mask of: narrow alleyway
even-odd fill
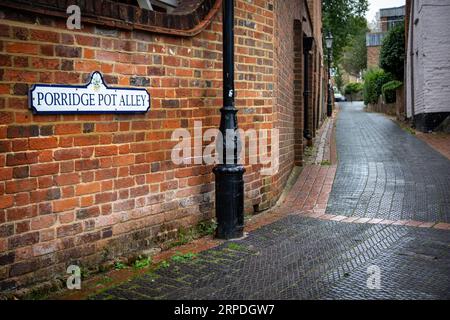
[[[446,223],[450,220],[450,161],[423,142],[401,129],[394,122],[379,114],[364,113],[361,103],[343,103],[337,122],[337,139],[338,163],[334,182],[331,187],[335,166],[321,166],[316,164],[305,168],[280,211],[285,217],[250,233],[245,240],[225,242],[217,247],[200,253],[193,259],[171,262],[166,266],[95,295],[93,299],[439,299],[450,299],[450,232]],[[380,270],[380,288],[370,288],[367,283],[372,268]],[[400,225],[394,222],[406,220],[429,221],[423,227]]]
[[[439,222],[450,222],[450,161],[425,143],[403,130],[393,121],[380,114],[363,112],[363,102],[356,103],[342,103],[337,126],[337,144],[339,160],[337,172],[328,204],[327,212],[341,215],[396,220],[409,220]]]

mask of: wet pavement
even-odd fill
[[[227,242],[213,249],[202,252],[194,258],[175,262],[169,260],[169,265],[93,296],[94,299],[284,299],[450,299],[450,232],[445,230],[426,229],[411,227],[345,223],[307,218],[297,215],[290,215],[274,223],[252,232],[247,239],[236,242]],[[371,280],[375,267],[379,270],[379,285]]]
[[[361,103],[344,103],[341,108],[337,123],[338,166],[333,186],[328,178],[333,168],[310,167],[307,181],[319,181],[323,186],[308,188],[300,181],[295,184],[285,203],[286,216],[253,232],[244,240],[227,242],[197,255],[180,256],[167,261],[157,269],[91,296],[92,299],[450,299],[450,231],[383,223],[381,219],[445,222],[450,220],[450,161],[382,115],[363,112]],[[310,218],[302,210],[319,205],[317,216],[355,216],[355,219],[333,221],[327,218]],[[327,206],[320,208],[321,193],[327,185],[331,191]],[[315,200],[310,203],[304,199],[303,194],[314,195]],[[356,219],[356,217],[379,218],[373,219]]]
[[[338,156],[338,165],[337,172],[328,203],[327,213],[349,216],[355,216],[395,220],[408,220],[442,222],[450,222],[450,161],[423,141],[403,130],[393,121],[380,114],[364,112],[362,102],[340,103],[341,109],[337,122],[336,133]]]

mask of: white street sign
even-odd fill
[[[108,87],[105,83],[101,74],[97,71],[92,73],[89,82],[85,85],[76,86],[37,84],[32,86],[29,93],[29,104],[34,113],[49,113],[53,114],[72,113],[146,113],[150,108],[150,95],[145,88],[128,88]]]

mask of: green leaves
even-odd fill
[[[348,83],[345,88],[345,94],[351,95],[354,94],[361,92],[363,89],[363,85],[362,83],[350,82],[352,83]]]
[[[370,103],[377,103],[378,99],[382,92],[382,86],[389,81],[394,80],[392,74],[388,73],[381,69],[371,69],[366,72],[364,76],[364,86],[363,90],[364,98],[364,102],[366,105]]]
[[[245,247],[239,244],[234,242],[230,242],[228,245],[228,249],[234,250],[237,251],[242,251],[244,248]]]
[[[358,76],[362,70],[366,69],[367,65],[367,55],[366,38],[366,34],[367,28],[362,28],[359,33],[355,35],[350,37],[349,43],[343,50],[343,55],[341,61],[342,66],[347,73],[354,76]]]
[[[344,85],[344,81],[341,68],[339,65],[336,65],[335,69],[335,73],[334,78],[335,84],[337,88],[339,91],[340,93],[342,90]]]
[[[367,23],[364,17],[368,7],[368,0],[322,0],[323,8],[323,29],[325,33],[329,31],[333,34],[333,55],[334,65],[338,64],[342,56],[344,47],[348,46],[351,37],[361,32],[361,30],[367,28]]]
[[[380,67],[386,71],[392,73],[396,80],[403,80],[404,74],[405,46],[405,32],[404,23],[400,23],[400,24],[390,30],[383,40],[382,46],[380,52]]]
[[[190,252],[183,254],[182,254],[179,252],[177,252],[173,257],[172,255],[171,260],[174,262],[182,262],[192,260],[196,257],[196,254]]]
[[[161,262],[159,266],[161,268],[165,269],[169,267],[170,267],[170,263],[167,261],[165,260]]]
[[[397,80],[393,80],[386,83],[382,86],[382,92],[384,99],[385,103],[392,103],[396,102],[396,90],[402,86],[403,84],[402,82]]]
[[[126,265],[123,263],[118,261],[114,263],[114,269],[117,270],[121,270],[126,268]]]
[[[135,269],[142,269],[148,267],[151,263],[151,258],[147,257],[145,257],[139,256],[138,259],[136,259],[133,265]]]

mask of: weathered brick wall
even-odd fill
[[[314,82],[313,88],[314,102],[313,106],[314,112],[314,128],[313,132],[318,129],[323,121],[326,117],[326,107],[323,103],[322,98],[322,93],[321,89],[322,85],[323,59],[323,50],[322,17],[322,5],[321,0],[308,0],[308,6],[313,29],[313,35],[315,40],[314,45],[314,53],[313,57],[314,63],[314,72],[313,76]]]
[[[302,165],[304,144],[303,139],[304,116],[303,111],[303,93],[304,89],[303,74],[303,35],[302,24],[300,20],[294,20],[294,32],[293,36],[294,38],[293,42],[294,46],[294,153],[295,165],[300,166]]]
[[[383,32],[387,32],[388,30],[388,18],[386,17],[381,17],[380,19],[381,31]]]
[[[303,106],[298,99],[295,99],[295,90],[302,88],[302,83],[298,86],[294,87],[294,80],[298,81],[303,73],[297,68],[294,74],[294,53],[298,54],[298,48],[294,51],[294,40],[296,36],[302,39],[302,35],[294,32],[300,29],[294,25],[296,20],[302,21],[303,10],[302,9],[302,1],[275,1],[275,8],[276,26],[275,51],[276,79],[276,102],[274,110],[274,121],[280,132],[280,166],[279,173],[272,180],[273,191],[274,195],[280,194],[282,188],[287,180],[296,160],[298,165],[300,156],[295,157],[295,151],[302,152],[302,143],[298,138],[302,139],[297,132],[302,132],[302,128],[298,131],[298,125],[303,124],[299,109],[302,110]]]
[[[175,166],[170,157],[172,148],[177,142],[171,141],[171,134],[175,128],[187,128],[193,133],[194,121],[203,121],[203,130],[218,127],[222,100],[221,23],[220,14],[216,15],[209,26],[195,37],[176,37],[141,31],[131,31],[84,24],[82,30],[67,30],[64,19],[36,16],[0,7],[0,187],[0,290],[8,290],[54,278],[64,274],[69,263],[90,266],[145,248],[174,235],[180,226],[187,226],[213,216],[214,188],[212,166],[202,165]],[[246,212],[264,209],[275,203],[294,164],[294,111],[293,40],[294,20],[301,17],[301,2],[262,0],[247,1],[236,0],[236,86],[240,128],[280,128],[280,169],[277,175],[265,177],[260,174],[261,165],[246,165],[245,185],[246,197],[245,202]],[[108,85],[144,87],[150,91],[152,108],[148,113],[139,115],[33,115],[28,108],[27,91],[34,83],[84,84],[94,69],[102,72]]]
[[[381,46],[368,46],[367,49],[367,66],[369,69],[379,67],[379,58]]]

